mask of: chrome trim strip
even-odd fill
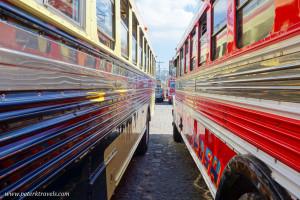
[[[268,100],[249,98],[238,97],[234,96],[226,95],[213,94],[194,92],[185,91],[181,91],[179,92],[188,95],[193,95],[197,96],[201,98],[206,98],[225,103],[235,105],[241,107],[260,111],[268,113],[285,117],[300,120],[300,108],[298,104],[299,103],[281,102],[269,100]]]
[[[287,69],[298,68],[300,66],[300,62],[296,62],[296,63],[287,64],[278,66],[264,68],[262,69],[251,70],[243,72],[233,73],[232,73],[225,75],[218,76],[211,78],[207,78],[207,80],[217,79],[222,78],[234,77],[236,76],[245,75],[261,73],[269,72],[274,71]]]

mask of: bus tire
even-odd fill
[[[264,198],[258,193],[247,193],[243,195],[238,199],[241,200],[264,200]]]
[[[137,153],[139,155],[143,155],[147,152],[149,144],[150,128],[150,119],[149,115],[150,115],[148,112],[146,124],[146,129],[142,138],[137,148],[136,154]]]
[[[182,141],[182,139],[181,135],[176,126],[174,122],[173,125],[173,137],[174,141],[178,143]]]
[[[169,104],[172,104],[172,102],[173,101],[169,100]]]
[[[229,200],[233,199],[244,200],[258,200],[265,199],[282,200],[289,199],[288,195],[284,189],[274,181],[271,175],[272,171],[261,161],[255,157],[251,155],[237,155],[232,158],[228,163],[225,168],[221,176],[215,200]]]

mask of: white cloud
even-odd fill
[[[137,4],[139,10],[143,20],[144,25],[148,27],[150,34],[148,33],[153,43],[160,42],[172,41],[176,40],[178,43],[181,38],[190,22],[193,17],[193,13],[185,8],[191,7],[195,7],[196,11],[199,4],[199,0],[137,0],[136,4]]]

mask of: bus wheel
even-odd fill
[[[144,134],[137,148],[136,154],[137,153],[139,155],[143,155],[147,152],[149,144],[150,127],[150,122],[149,124],[150,118],[148,113],[146,124],[146,129]]]
[[[256,193],[247,193],[243,195],[238,199],[241,200],[264,200],[264,199],[260,194]]]
[[[182,138],[174,122],[173,125],[173,137],[174,141],[179,143],[180,142],[182,141]]]
[[[221,176],[215,200],[230,200],[234,199],[243,200],[262,200],[269,199],[278,200],[289,199],[288,195],[284,189],[274,181],[271,175],[272,171],[263,163],[255,157],[251,155],[237,155],[230,160],[224,170]]]
[[[169,104],[172,104],[172,102],[173,101],[169,100]]]

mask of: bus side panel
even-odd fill
[[[0,198],[8,192],[30,192],[35,190],[52,192],[52,188],[65,192],[69,191],[75,199],[86,199],[88,194],[101,195],[92,191],[103,192],[101,188],[105,182],[105,178],[101,178],[108,160],[104,155],[105,149],[125,130],[118,130],[119,127],[126,128],[128,119],[138,112],[143,112],[139,115],[140,120],[133,120],[135,124],[145,125],[145,120],[149,105],[153,100],[154,93],[153,88],[154,84],[138,85],[138,80],[146,80],[152,84],[152,78],[136,71],[128,66],[119,66],[81,52],[68,46],[37,34],[37,33],[6,22],[0,22],[0,27],[4,34],[0,39],[1,98],[0,105]],[[130,144],[136,145],[138,141],[135,136]],[[141,135],[142,128],[134,130]],[[128,156],[124,155],[121,159],[126,160]]]
[[[225,167],[230,160],[234,156],[238,154],[230,148],[223,142],[212,132],[205,127],[205,126],[195,119],[197,117],[187,111],[182,107],[183,125],[183,134],[186,138],[188,140],[189,144],[196,154],[203,167],[205,168],[206,174],[209,178],[212,184],[217,188],[222,174]]]
[[[51,193],[52,191],[59,192],[68,192],[70,196],[62,197],[56,197],[56,199],[88,199],[89,196],[93,199],[110,199],[120,179],[122,174],[126,168],[126,161],[131,159],[130,155],[135,151],[135,145],[139,140],[137,139],[143,135],[147,111],[146,113],[145,111],[149,105],[145,105],[120,125],[105,136],[102,140],[69,166],[40,188],[37,190]]]

